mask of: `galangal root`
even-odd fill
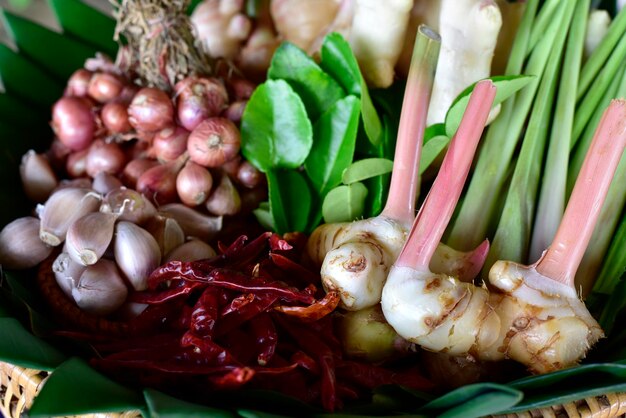
[[[523,364],[535,373],[546,373],[576,364],[603,335],[603,331],[576,294],[574,277],[590,238],[613,175],[626,145],[626,100],[614,100],[606,111],[600,123],[553,243],[535,264],[527,266],[508,261],[496,261],[489,273],[489,281],[495,289],[492,293],[485,288],[462,282],[455,277],[431,272],[428,267],[436,246],[453,212],[469,169],[478,139],[462,135],[463,130],[478,122],[463,121],[459,132],[452,142],[440,172],[414,224],[407,241],[388,277],[382,295],[382,308],[386,319],[400,336],[428,350],[456,355],[470,355],[482,360],[512,359]],[[476,101],[486,101],[488,96],[494,94],[487,83],[479,83],[467,109],[472,109]]]

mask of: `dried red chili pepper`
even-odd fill
[[[262,366],[266,366],[272,358],[275,352],[278,341],[277,331],[269,314],[265,313],[253,317],[250,321],[250,327],[256,343],[256,348],[258,352],[257,359],[257,363]]]
[[[189,327],[191,332],[199,336],[212,336],[218,318],[219,300],[220,302],[221,289],[220,289],[210,287],[205,289],[196,303],[193,308],[190,317],[190,322]]]
[[[296,317],[304,321],[316,321],[333,312],[339,304],[340,297],[337,291],[330,291],[321,299],[308,306],[291,306],[279,305],[274,307],[274,309],[289,316]]]

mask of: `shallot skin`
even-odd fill
[[[87,101],[77,97],[63,97],[54,104],[52,111],[52,126],[57,136],[62,143],[72,150],[77,151],[82,150],[88,147],[93,139],[96,128],[95,118]]]
[[[194,129],[190,135],[188,140],[187,149],[191,160],[205,167],[218,167],[237,156],[240,149],[240,134],[238,129],[230,120],[219,117],[213,117],[205,120]]]
[[[147,87],[138,91],[128,108],[129,120],[130,124],[136,129],[141,131],[152,132],[161,130],[173,125],[174,121],[174,106],[166,92],[156,88]]]

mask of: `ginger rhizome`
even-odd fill
[[[447,153],[441,170],[414,224],[406,244],[388,276],[382,295],[382,308],[386,319],[400,336],[428,350],[456,355],[470,355],[483,360],[501,360],[507,358],[520,362],[537,374],[575,365],[603,335],[601,328],[578,297],[572,281],[588,243],[615,170],[626,145],[626,100],[614,100],[606,111],[598,127],[554,240],[538,262],[528,267],[509,261],[497,261],[489,272],[489,280],[495,291],[465,283],[449,275],[432,273],[428,267],[436,246],[452,214],[468,172],[475,144],[462,141],[463,122]],[[472,99],[487,95],[477,87]],[[479,124],[479,117],[467,124]]]

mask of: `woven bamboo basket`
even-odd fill
[[[23,368],[0,361],[0,413],[6,418],[17,418],[23,415],[31,405],[36,395],[45,383],[48,373],[43,371]],[[545,408],[529,410],[513,414],[496,416],[503,418],[528,418],[533,417],[556,418],[610,418],[626,416],[626,393],[612,393],[604,395],[591,397],[568,403]],[[134,418],[142,416],[139,411],[129,411],[125,412],[83,415],[83,417],[96,418]]]

